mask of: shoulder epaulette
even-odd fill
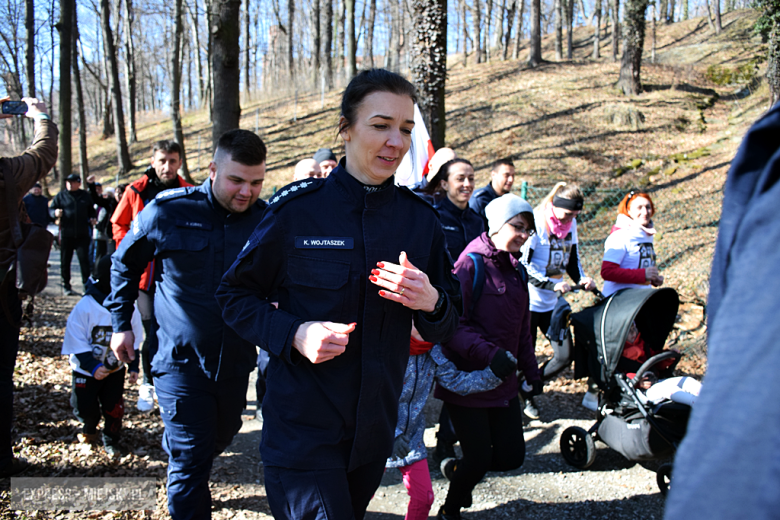
[[[324,179],[313,179],[309,178],[294,182],[284,187],[268,200],[268,204],[269,208],[274,209],[282,205],[292,199],[307,193],[312,193],[324,185]]]
[[[180,187],[178,188],[174,188],[163,191],[157,195],[156,195],[155,199],[157,202],[159,204],[166,201],[175,199],[180,198],[186,196],[190,194],[194,191],[194,187]]]

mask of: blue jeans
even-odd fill
[[[13,401],[13,376],[18,349],[19,329],[22,312],[17,290],[13,279],[6,280],[7,287],[0,289],[0,296],[3,300],[0,310],[0,444],[0,469],[10,464],[13,458],[12,447]],[[11,323],[5,311],[10,311]],[[14,272],[7,275],[13,277]]]
[[[211,518],[211,501],[208,482],[213,459],[229,446],[242,424],[241,414],[246,404],[248,374],[217,382],[202,375],[166,373],[155,375],[154,382],[158,403],[165,428],[162,445],[169,457],[168,474],[168,496],[169,512],[174,520],[206,519]]]

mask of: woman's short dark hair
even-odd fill
[[[442,181],[448,180],[449,170],[452,165],[460,163],[469,165],[473,171],[473,166],[471,162],[463,158],[454,158],[442,165],[439,170],[433,178],[421,191],[426,194],[433,195],[439,188]]]
[[[376,92],[387,92],[401,96],[409,96],[415,104],[417,99],[415,86],[403,77],[385,69],[373,68],[362,71],[350,81],[342,96],[341,109],[341,116],[345,117],[345,121],[339,128],[339,132],[348,129],[355,121],[357,112],[365,97]]]

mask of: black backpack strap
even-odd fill
[[[475,270],[472,287],[472,296],[470,306],[470,314],[473,313],[475,306],[481,295],[485,282],[485,276],[484,259],[482,255],[477,253],[468,253],[467,256],[469,256],[473,262],[475,267]]]

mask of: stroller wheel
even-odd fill
[[[595,443],[593,438],[587,431],[580,427],[573,426],[565,429],[560,438],[560,447],[561,453],[567,463],[580,469],[585,469],[592,465],[596,456]]]
[[[662,496],[667,496],[668,491],[671,487],[672,475],[672,471],[673,467],[672,464],[666,463],[661,466],[657,471],[656,479]]]

